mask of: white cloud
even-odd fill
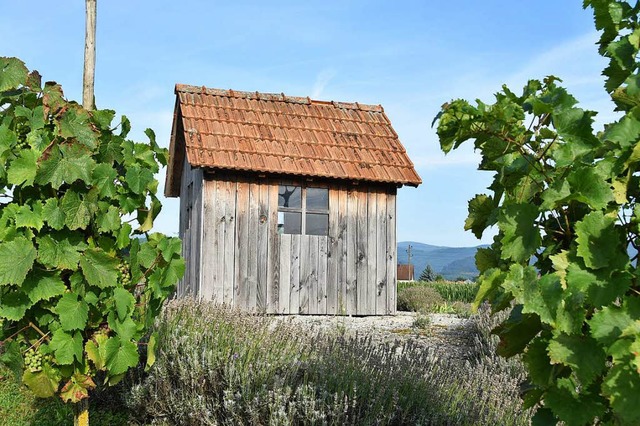
[[[329,83],[336,75],[336,71],[330,68],[326,68],[321,71],[316,77],[315,82],[311,91],[311,98],[316,99],[320,99],[324,90]]]

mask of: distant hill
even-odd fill
[[[454,279],[458,277],[473,278],[478,275],[478,271],[475,265],[475,254],[478,248],[489,247],[486,245],[482,245],[474,247],[455,247],[437,246],[411,241],[399,242],[397,248],[398,262],[405,264],[408,262],[407,246],[412,245],[412,262],[415,266],[415,275],[416,280],[429,263],[434,271],[448,279]]]

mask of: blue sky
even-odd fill
[[[435,131],[430,125],[441,104],[453,98],[488,100],[505,83],[517,91],[530,79],[552,74],[559,76],[584,107],[598,111],[599,126],[613,118],[612,107],[603,88],[600,74],[605,62],[597,55],[591,11],[581,10],[581,2],[544,0],[532,2],[486,0],[432,1],[229,1],[98,0],[96,91],[97,107],[112,109],[131,118],[133,139],[144,140],[143,130],[148,127],[155,130],[161,145],[168,146],[176,83],[238,90],[272,92],[320,99],[383,105],[424,182],[419,188],[402,188],[398,197],[398,241],[411,240],[440,245],[465,246],[490,242],[491,234],[479,241],[463,228],[468,200],[488,186],[492,177],[476,170],[479,157],[469,147],[445,156],[440,152]],[[84,1],[30,0],[27,7],[24,2],[4,2],[0,19],[0,55],[21,57],[30,69],[38,69],[45,79],[61,83],[69,99],[81,100],[82,68],[84,41]],[[170,234],[178,234],[178,200],[168,199],[156,224],[158,230]],[[164,183],[164,170],[158,178]]]

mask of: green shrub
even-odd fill
[[[398,282],[398,293],[405,289],[413,287],[427,287],[435,289],[442,297],[446,302],[457,302],[471,303],[474,301],[478,288],[478,283],[473,283],[444,281],[434,282],[427,282],[420,281],[416,282]]]
[[[161,350],[154,366],[146,375],[138,377],[127,397],[128,405],[141,423],[181,425],[244,424],[301,425],[324,424],[332,425],[449,424],[483,424],[528,425],[528,417],[523,415],[517,395],[517,383],[512,376],[503,376],[494,366],[482,364],[483,357],[474,357],[465,363],[438,359],[422,346],[413,341],[382,344],[370,337],[318,333],[296,326],[285,319],[251,315],[221,308],[210,304],[185,300],[171,303],[156,323]]]
[[[397,310],[419,312],[430,312],[437,306],[445,302],[444,300],[437,290],[429,286],[416,286],[406,288],[398,292],[397,301]]]

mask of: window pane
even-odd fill
[[[307,188],[307,193],[306,197],[307,205],[307,209],[322,210],[328,210],[329,199],[328,198],[329,192],[327,188]]]
[[[301,188],[296,186],[292,186],[280,185],[279,188],[278,206],[281,207],[297,208],[301,208]]]
[[[328,224],[329,226],[328,214],[306,213],[306,235],[328,235]]]
[[[283,233],[288,234],[301,234],[301,213],[284,212],[284,220]]]

